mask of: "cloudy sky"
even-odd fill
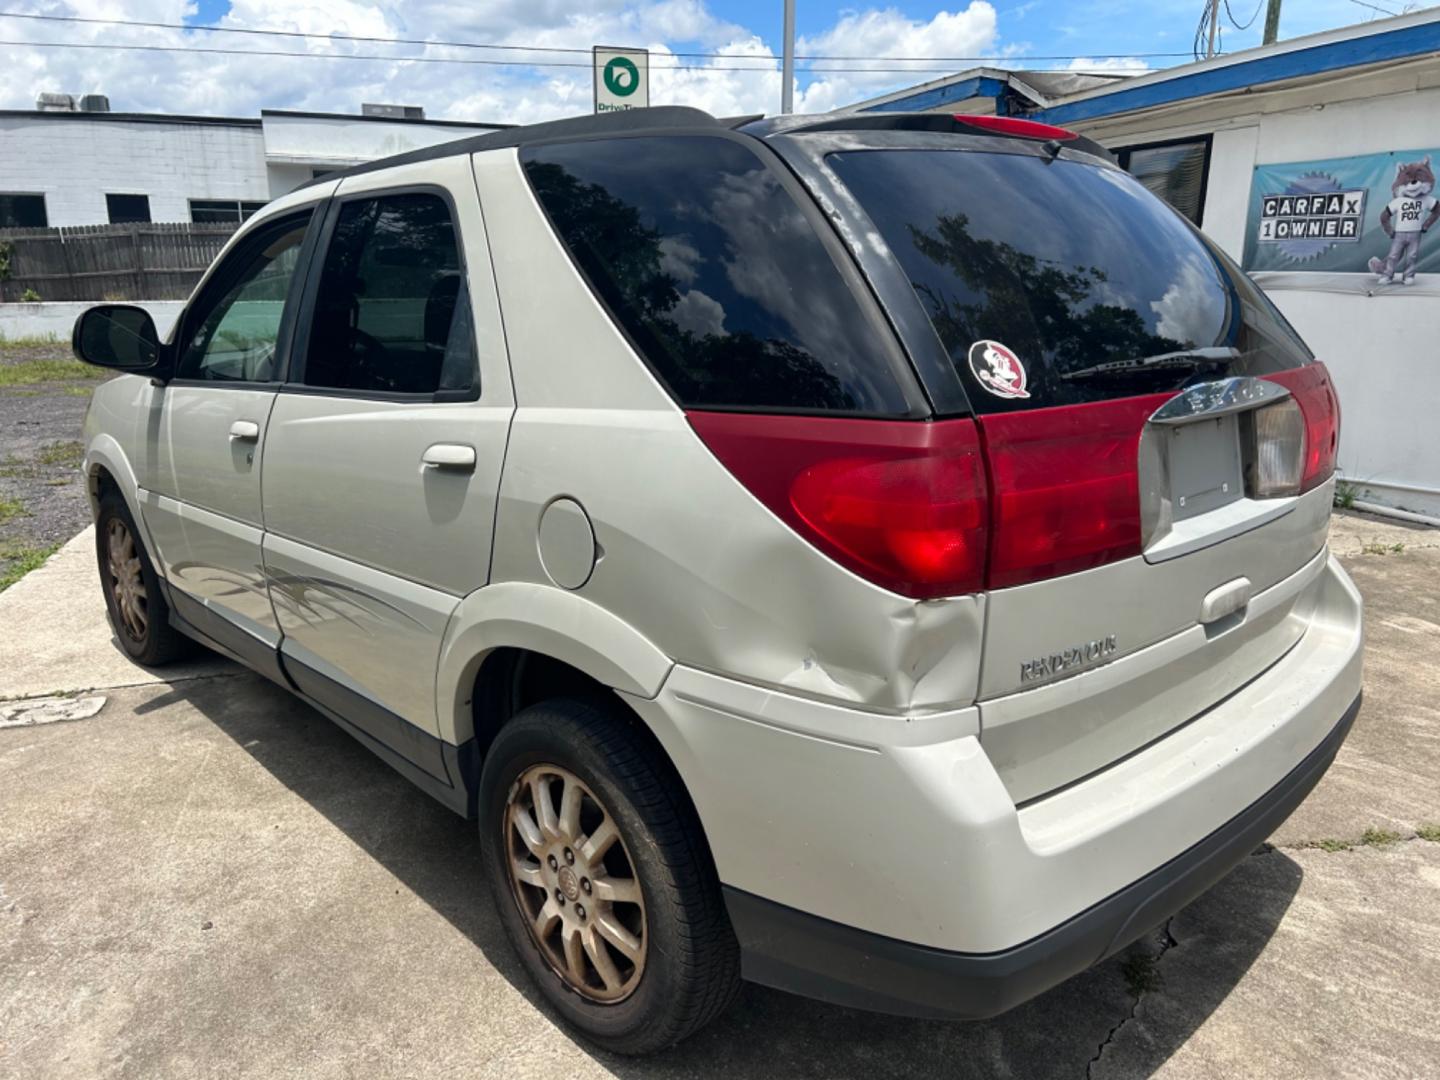
[[[721,115],[779,110],[782,0],[421,0],[408,4],[342,0],[85,0],[71,3],[0,0],[0,108],[30,108],[38,91],[108,93],[114,110],[247,116],[263,107],[353,112],[364,101],[423,105],[431,118],[526,122],[585,112],[591,109],[590,45],[607,44],[647,47],[652,51],[651,103],[695,105]],[[965,7],[908,1],[872,8],[798,0],[798,55],[821,57],[991,58],[999,66],[1098,70],[1172,66],[1188,57],[1203,0],[970,0]],[[972,66],[969,60],[930,59],[916,62],[819,60],[800,63],[796,108],[821,111]],[[1288,0],[1281,29],[1289,37],[1380,17],[1357,0]],[[1242,32],[1222,15],[1224,49],[1229,52],[1259,44],[1263,12]],[[187,29],[25,19],[19,13],[185,25]],[[1260,10],[1256,0],[1229,0],[1233,20],[1244,23]],[[206,31],[205,27],[298,31],[309,38]],[[199,49],[286,53],[248,56],[203,52]],[[104,46],[122,45],[150,46],[152,51],[117,51]],[[382,39],[368,42],[336,40],[339,34]],[[1402,4],[1373,0],[1396,12]],[[395,44],[398,37],[427,44]]]

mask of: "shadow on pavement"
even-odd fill
[[[667,1053],[639,1061],[607,1055],[577,1040],[575,1045],[620,1077],[737,1076],[877,1077],[931,1075],[1077,1077],[1136,1005],[1135,989],[1166,993],[1180,1021],[1167,1031],[1147,1021],[1141,1050],[1127,1050],[1128,1075],[1148,1075],[1167,1060],[1228,995],[1268,943],[1300,885],[1302,870],[1279,851],[1249,859],[1191,907],[1216,916],[1193,922],[1223,928],[1223,937],[1179,941],[1171,948],[1204,950],[1203,976],[1181,985],[1165,985],[1150,973],[1150,960],[1160,949],[1155,935],[998,1019],[974,1023],[918,1021],[847,1010],[747,984],[733,1007],[706,1030]],[[476,945],[485,959],[540,1010],[548,1013],[507,943],[483,885],[476,828],[414,788],[329,721],[259,677],[186,682],[141,707],[145,712],[184,700],[198,709],[272,775],[330,821]]]

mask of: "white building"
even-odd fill
[[[495,130],[508,125],[425,120],[419,108],[365,105],[362,115],[331,114],[265,110],[258,119],[109,112],[105,98],[92,95],[73,103],[67,95],[46,94],[36,111],[0,111],[0,227],[92,225],[135,221],[182,222],[238,221],[271,199],[325,172],[405,151]]]
[[[1363,501],[1440,516],[1440,227],[1421,234],[1414,282],[1404,283],[1405,250],[1390,282],[1367,264],[1384,261],[1392,247],[1381,212],[1391,210],[1390,228],[1398,228],[1405,210],[1392,186],[1402,166],[1419,175],[1440,173],[1440,9],[1429,9],[1143,75],[1077,88],[1048,83],[1042,74],[977,69],[852,106],[855,111],[944,111],[1025,116],[1081,132],[1111,148],[1125,167],[1182,211],[1259,282],[1333,374],[1343,407],[1340,469]],[[1421,226],[1437,204],[1423,193],[1408,201]]]

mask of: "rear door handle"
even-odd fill
[[[260,433],[260,427],[257,422],[245,420],[235,420],[230,427],[229,433],[231,440],[251,442],[258,440]]]
[[[475,469],[477,458],[475,449],[470,446],[458,444],[438,443],[427,448],[422,455],[423,466],[439,469],[470,472]]]

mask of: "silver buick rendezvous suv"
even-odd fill
[[[118,642],[139,662],[158,666],[198,641],[263,673],[314,706],[450,809],[478,820],[492,895],[522,961],[555,1011],[604,1048],[639,1054],[675,1043],[723,1010],[743,978],[844,1005],[926,1017],[986,1017],[1007,1009],[1120,949],[1200,893],[1268,835],[1322,776],[1356,715],[1361,689],[1361,600],[1326,546],[1340,413],[1326,369],[1233,262],[1084,137],[1021,119],[907,114],[720,120],[688,108],[658,108],[509,129],[334,173],[272,203],[241,226],[163,340],[143,309],[101,305],[78,320],[73,345],[85,361],[133,372],[98,389],[85,426],[101,581]]]

